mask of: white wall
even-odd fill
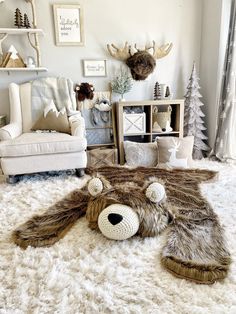
[[[206,115],[206,125],[208,130],[209,144],[212,148],[215,139],[217,119],[217,113],[221,81],[227,40],[231,0],[203,0],[202,5],[202,32],[201,51],[200,74],[200,78],[201,92],[203,96],[202,100],[205,105],[203,109]]]
[[[88,58],[108,58],[108,78],[89,78],[90,82],[94,83],[96,90],[107,90],[110,79],[114,76],[115,69],[119,67],[120,63],[109,56],[106,50],[106,43],[114,43],[121,46],[127,39],[132,44],[137,43],[140,47],[154,40],[159,44],[173,42],[174,47],[170,54],[166,57],[157,61],[156,71],[145,82],[136,82],[131,92],[127,95],[125,99],[135,100],[152,99],[154,82],[166,83],[170,85],[175,97],[182,97],[184,93],[192,67],[193,59],[199,66],[200,58],[201,24],[201,0],[123,0],[116,1],[106,0],[80,0],[79,3],[84,6],[85,47],[55,47],[52,3],[64,3],[68,1],[37,1],[38,27],[43,28],[46,34],[41,40],[43,65],[49,69],[48,73],[43,75],[69,76],[74,82],[83,82],[89,80],[82,76],[81,60]],[[9,105],[7,87],[11,81],[22,82],[37,78],[36,74],[17,73],[9,76],[5,73],[0,72],[0,114],[9,114]],[[22,0],[5,0],[5,3],[0,5],[0,27],[13,27],[14,13],[16,6],[23,11],[29,10],[28,5]],[[24,58],[33,53],[27,42],[14,37],[10,37],[3,43],[6,50],[12,42]]]

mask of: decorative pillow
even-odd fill
[[[167,165],[168,167],[175,168],[188,168],[191,166],[192,160],[192,155],[194,140],[194,136],[189,136],[184,138],[170,137],[158,137],[157,139],[158,157],[158,163]]]
[[[157,148],[156,143],[138,143],[130,141],[125,141],[124,144],[125,157],[127,165],[130,166],[140,166],[151,167],[155,167],[157,163]]]
[[[53,101],[50,104],[45,107],[44,112],[41,117],[37,120],[31,129],[32,130],[36,131],[37,130],[45,130],[56,131],[58,132],[71,134],[70,126],[69,121],[67,115],[66,109],[64,108],[60,111],[58,111]]]

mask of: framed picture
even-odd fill
[[[83,60],[83,64],[84,76],[93,77],[91,76],[98,77],[103,77],[107,76],[106,61],[107,60]]]
[[[83,17],[82,10],[80,5],[54,4],[53,6],[55,29],[56,45],[61,46],[65,45],[69,46],[78,45],[84,46],[84,36],[83,21]]]

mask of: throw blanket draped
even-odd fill
[[[48,77],[49,78],[44,78],[32,81],[31,86],[32,84],[32,121],[36,121],[42,113],[46,105],[50,104],[52,100],[55,104],[59,112],[62,108],[66,107],[67,109],[74,110],[76,109],[76,101],[75,94],[73,88],[73,82],[69,79],[64,78]]]

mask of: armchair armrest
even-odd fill
[[[14,83],[9,84],[9,89],[10,109],[10,123],[0,128],[0,140],[9,140],[14,138],[22,134],[22,121],[21,108],[20,89],[19,85]]]
[[[70,117],[69,116],[69,120],[71,129],[71,135],[74,136],[82,137],[84,138],[86,134],[85,129],[85,122],[83,117],[79,115],[74,115]]]
[[[22,134],[22,126],[19,124],[15,122],[6,125],[1,128],[0,129],[0,140],[3,140],[1,141],[12,139]]]

